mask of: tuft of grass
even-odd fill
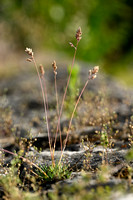
[[[56,163],[55,166],[51,165],[50,166],[46,165],[42,165],[38,166],[43,170],[41,171],[38,168],[36,171],[37,174],[41,180],[50,181],[56,181],[66,179],[70,177],[71,173],[67,166],[65,164],[61,165],[63,164],[58,165],[58,163]],[[47,176],[43,175],[45,174],[41,172],[43,171],[47,174]]]

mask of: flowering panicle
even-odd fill
[[[27,58],[28,63],[29,62],[32,62],[32,59],[31,58]]]
[[[28,55],[33,56],[34,53],[33,52],[31,48],[28,48],[26,47],[25,51]]]
[[[32,49],[28,48],[27,49],[26,47],[25,52],[30,56],[32,57],[28,58],[27,59],[28,62],[32,62],[33,60],[33,53]]]
[[[76,32],[76,38],[78,42],[80,41],[82,37],[81,38],[82,34],[81,27],[79,27]]]
[[[42,76],[43,76],[45,72],[42,64],[40,64],[39,68],[40,66],[40,72]]]
[[[74,43],[69,42],[70,46],[74,48],[76,51],[77,48],[72,44]]]
[[[89,80],[92,79],[92,80],[96,78],[97,76],[97,74],[99,70],[99,66],[95,66],[92,70],[89,70],[89,78],[88,76]]]
[[[57,71],[55,70],[57,70],[56,61],[53,61],[52,66],[54,70],[54,74],[57,75]]]

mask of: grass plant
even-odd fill
[[[81,40],[82,32],[80,27],[79,27],[76,32],[76,46],[69,42],[70,46],[74,49],[74,54],[72,64],[70,68],[69,69],[69,74],[67,82],[62,100],[60,107],[59,106],[58,96],[57,83],[56,78],[57,80],[57,66],[55,60],[52,64],[54,74],[55,90],[56,101],[57,119],[58,117],[57,124],[57,129],[56,127],[54,142],[52,141],[50,132],[49,123],[49,110],[47,94],[47,90],[45,80],[45,73],[44,69],[42,65],[38,66],[33,52],[31,48],[26,48],[26,53],[31,57],[27,58],[28,63],[29,62],[33,62],[37,73],[41,89],[42,96],[43,100],[45,115],[46,123],[47,127],[48,139],[49,146],[51,157],[52,165],[48,166],[45,165],[40,167],[36,164],[23,156],[13,152],[11,152],[5,149],[1,148],[0,150],[3,152],[8,153],[16,157],[17,157],[31,166],[32,166],[37,170],[33,171],[31,168],[30,170],[32,174],[37,175],[42,181],[42,179],[46,181],[59,180],[64,179],[69,177],[71,173],[67,166],[62,162],[63,155],[65,150],[69,135],[71,129],[72,123],[73,118],[78,105],[81,97],[83,94],[86,87],[90,80],[91,80],[95,79],[99,70],[99,66],[95,66],[92,70],[89,70],[89,74],[84,86],[75,103],[70,119],[66,134],[66,137],[64,141],[62,141],[62,135],[60,126],[60,122],[67,93],[68,88],[70,83],[70,88],[75,87],[75,81],[77,80],[74,80],[74,86],[70,81],[75,61],[76,54],[79,42]],[[56,145],[57,135],[60,134],[60,139],[61,153],[60,157],[58,161],[55,161],[54,154]],[[76,74],[79,72],[77,71],[76,70]],[[77,75],[75,75],[76,78],[78,76]],[[73,88],[74,90],[77,88]]]
[[[50,134],[49,129],[48,112],[48,108],[47,93],[45,81],[45,73],[44,69],[42,65],[40,65],[40,72],[39,74],[39,69],[36,63],[33,51],[29,48],[26,48],[26,53],[31,57],[26,60],[30,62],[34,61],[33,62],[34,64],[36,69],[40,84],[41,88],[44,105],[45,111],[46,120],[48,135],[49,145],[51,156],[52,162],[52,166],[49,168],[44,167],[43,169],[54,169],[54,167],[56,172],[57,170],[57,169],[61,170],[61,173],[62,175],[62,168],[63,164],[61,163],[64,151],[65,151],[66,146],[72,123],[73,118],[78,105],[81,97],[89,81],[95,79],[97,74],[99,70],[99,68],[100,67],[96,66],[91,70],[89,70],[89,73],[87,81],[86,81],[84,86],[80,93],[78,98],[73,109],[70,119],[68,128],[64,142],[62,142],[61,132],[60,127],[60,122],[65,101],[67,92],[69,86],[70,80],[72,73],[75,61],[76,54],[79,42],[81,40],[82,32],[80,27],[79,27],[76,32],[76,46],[74,46],[71,42],[69,43],[72,48],[74,48],[74,54],[72,64],[70,68],[70,71],[65,89],[63,97],[60,108],[59,110],[58,96],[56,79],[57,73],[57,68],[55,60],[52,64],[54,72],[55,86],[55,90],[57,109],[57,113],[58,119],[57,126],[55,134],[55,138],[53,148]],[[60,135],[61,155],[59,160],[58,162],[58,169],[57,167],[55,164],[54,154],[56,145],[57,134],[59,133]],[[63,147],[62,145],[63,143]]]
[[[23,147],[23,151],[16,152],[12,152],[6,149],[0,148],[1,152],[7,153],[15,157],[11,162],[11,167],[7,167],[4,175],[0,175],[0,192],[3,190],[5,200],[13,200],[17,199],[24,200],[37,199],[35,200],[48,199],[89,199],[108,199],[112,195],[113,191],[111,187],[106,186],[107,181],[109,181],[111,176],[111,169],[108,162],[103,162],[100,168],[95,171],[97,174],[95,189],[88,189],[88,182],[91,188],[90,179],[93,175],[89,173],[89,176],[83,177],[87,180],[85,181],[82,180],[79,184],[65,185],[67,186],[57,185],[55,186],[55,190],[51,192],[49,190],[48,195],[42,194],[42,187],[41,189],[37,186],[41,183],[42,185],[50,182],[54,183],[57,181],[69,178],[71,174],[71,170],[74,168],[77,163],[73,166],[69,168],[63,161],[63,157],[71,130],[73,118],[81,98],[90,80],[95,79],[99,70],[99,66],[95,66],[92,70],[89,70],[88,77],[80,93],[75,102],[74,107],[70,109],[70,118],[67,129],[66,134],[66,138],[62,142],[62,137],[61,126],[60,124],[65,101],[67,101],[67,93],[70,87],[73,96],[76,89],[76,81],[78,74],[78,70],[74,76],[74,83],[73,80],[73,72],[75,64],[75,59],[78,46],[82,33],[81,28],[78,28],[76,35],[76,47],[71,42],[70,45],[74,50],[74,54],[72,64],[69,70],[69,74],[62,100],[61,105],[59,105],[59,100],[57,82],[57,66],[54,60],[52,64],[54,75],[54,82],[56,102],[57,124],[53,142],[51,138],[49,116],[49,107],[48,103],[47,90],[45,80],[45,73],[44,69],[42,65],[38,66],[36,62],[35,57],[33,52],[31,48],[26,48],[26,52],[30,57],[26,60],[34,63],[36,69],[40,84],[43,100],[45,115],[46,122],[47,126],[48,140],[51,157],[52,165],[39,165],[27,158],[24,153],[25,149]],[[107,160],[107,148],[111,147],[111,145],[109,125],[112,119],[109,112],[107,116],[103,115],[103,119],[98,117],[100,111],[95,114],[97,120],[96,122],[92,116],[92,119],[89,118],[89,122],[91,126],[100,125],[102,128],[102,130],[98,132],[101,144],[106,151],[102,155],[102,161]],[[127,165],[126,166],[127,172],[124,177],[122,173],[123,167],[119,173],[122,174],[123,178],[128,178],[129,186],[131,186],[132,176],[133,172],[130,161],[133,159],[133,149],[131,148],[128,152],[126,157],[127,161]],[[91,160],[94,144],[89,143],[86,153],[86,170],[91,170]],[[55,160],[54,156],[58,133],[60,136],[60,146],[61,152],[59,160]],[[27,173],[25,179],[29,180],[29,186],[20,176],[20,169],[22,163],[26,163],[28,167],[24,169]],[[96,112],[98,107],[104,110],[105,104],[105,100],[101,102],[103,103],[102,106],[96,104],[101,101],[96,97],[92,105],[93,112]],[[31,188],[34,193],[28,192]],[[130,128],[132,131],[132,124],[130,124]],[[132,143],[132,133],[130,139]],[[28,150],[29,150],[31,145],[29,145]],[[2,163],[1,161],[1,166],[5,164]],[[9,122],[11,120],[9,116]]]

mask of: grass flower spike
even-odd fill
[[[40,63],[40,72],[42,76],[43,76],[45,72],[43,67]]]
[[[58,75],[57,74],[57,72],[56,69],[57,71],[56,61],[53,61],[52,66],[54,70],[54,74]]]
[[[27,46],[25,51],[28,55],[33,56],[34,53],[33,52],[31,48],[27,48]]]
[[[89,70],[89,77],[90,81],[91,79],[95,79],[97,76],[97,74],[99,70],[99,66],[95,66],[92,70]]]
[[[78,42],[83,38],[80,36],[82,36],[82,32],[80,27],[79,27],[76,32],[76,38]]]

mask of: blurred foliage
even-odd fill
[[[64,51],[69,53],[70,49],[70,45],[66,45],[70,41],[75,42],[73,35],[75,34],[75,31],[80,25],[83,32],[82,42],[80,42],[78,53],[78,58],[92,62],[104,63],[107,71],[112,72],[116,71],[116,67],[119,63],[120,66],[132,66],[133,38],[133,0],[84,0],[80,1],[72,0],[57,0],[59,1],[51,0],[47,1],[39,0],[0,0],[0,29],[3,30],[3,37],[7,40],[12,41],[12,48],[21,50],[28,46],[30,47],[55,49],[59,51]],[[119,71],[122,69],[118,67]]]
[[[71,117],[75,104],[77,100],[77,98],[79,95],[80,78],[80,69],[79,65],[76,64],[76,66],[75,64],[72,70],[71,77],[68,88],[68,95],[66,99],[65,106],[66,114],[69,116],[67,117]],[[71,70],[71,66],[68,66],[68,72],[69,74]],[[76,112],[75,113],[76,115]]]

